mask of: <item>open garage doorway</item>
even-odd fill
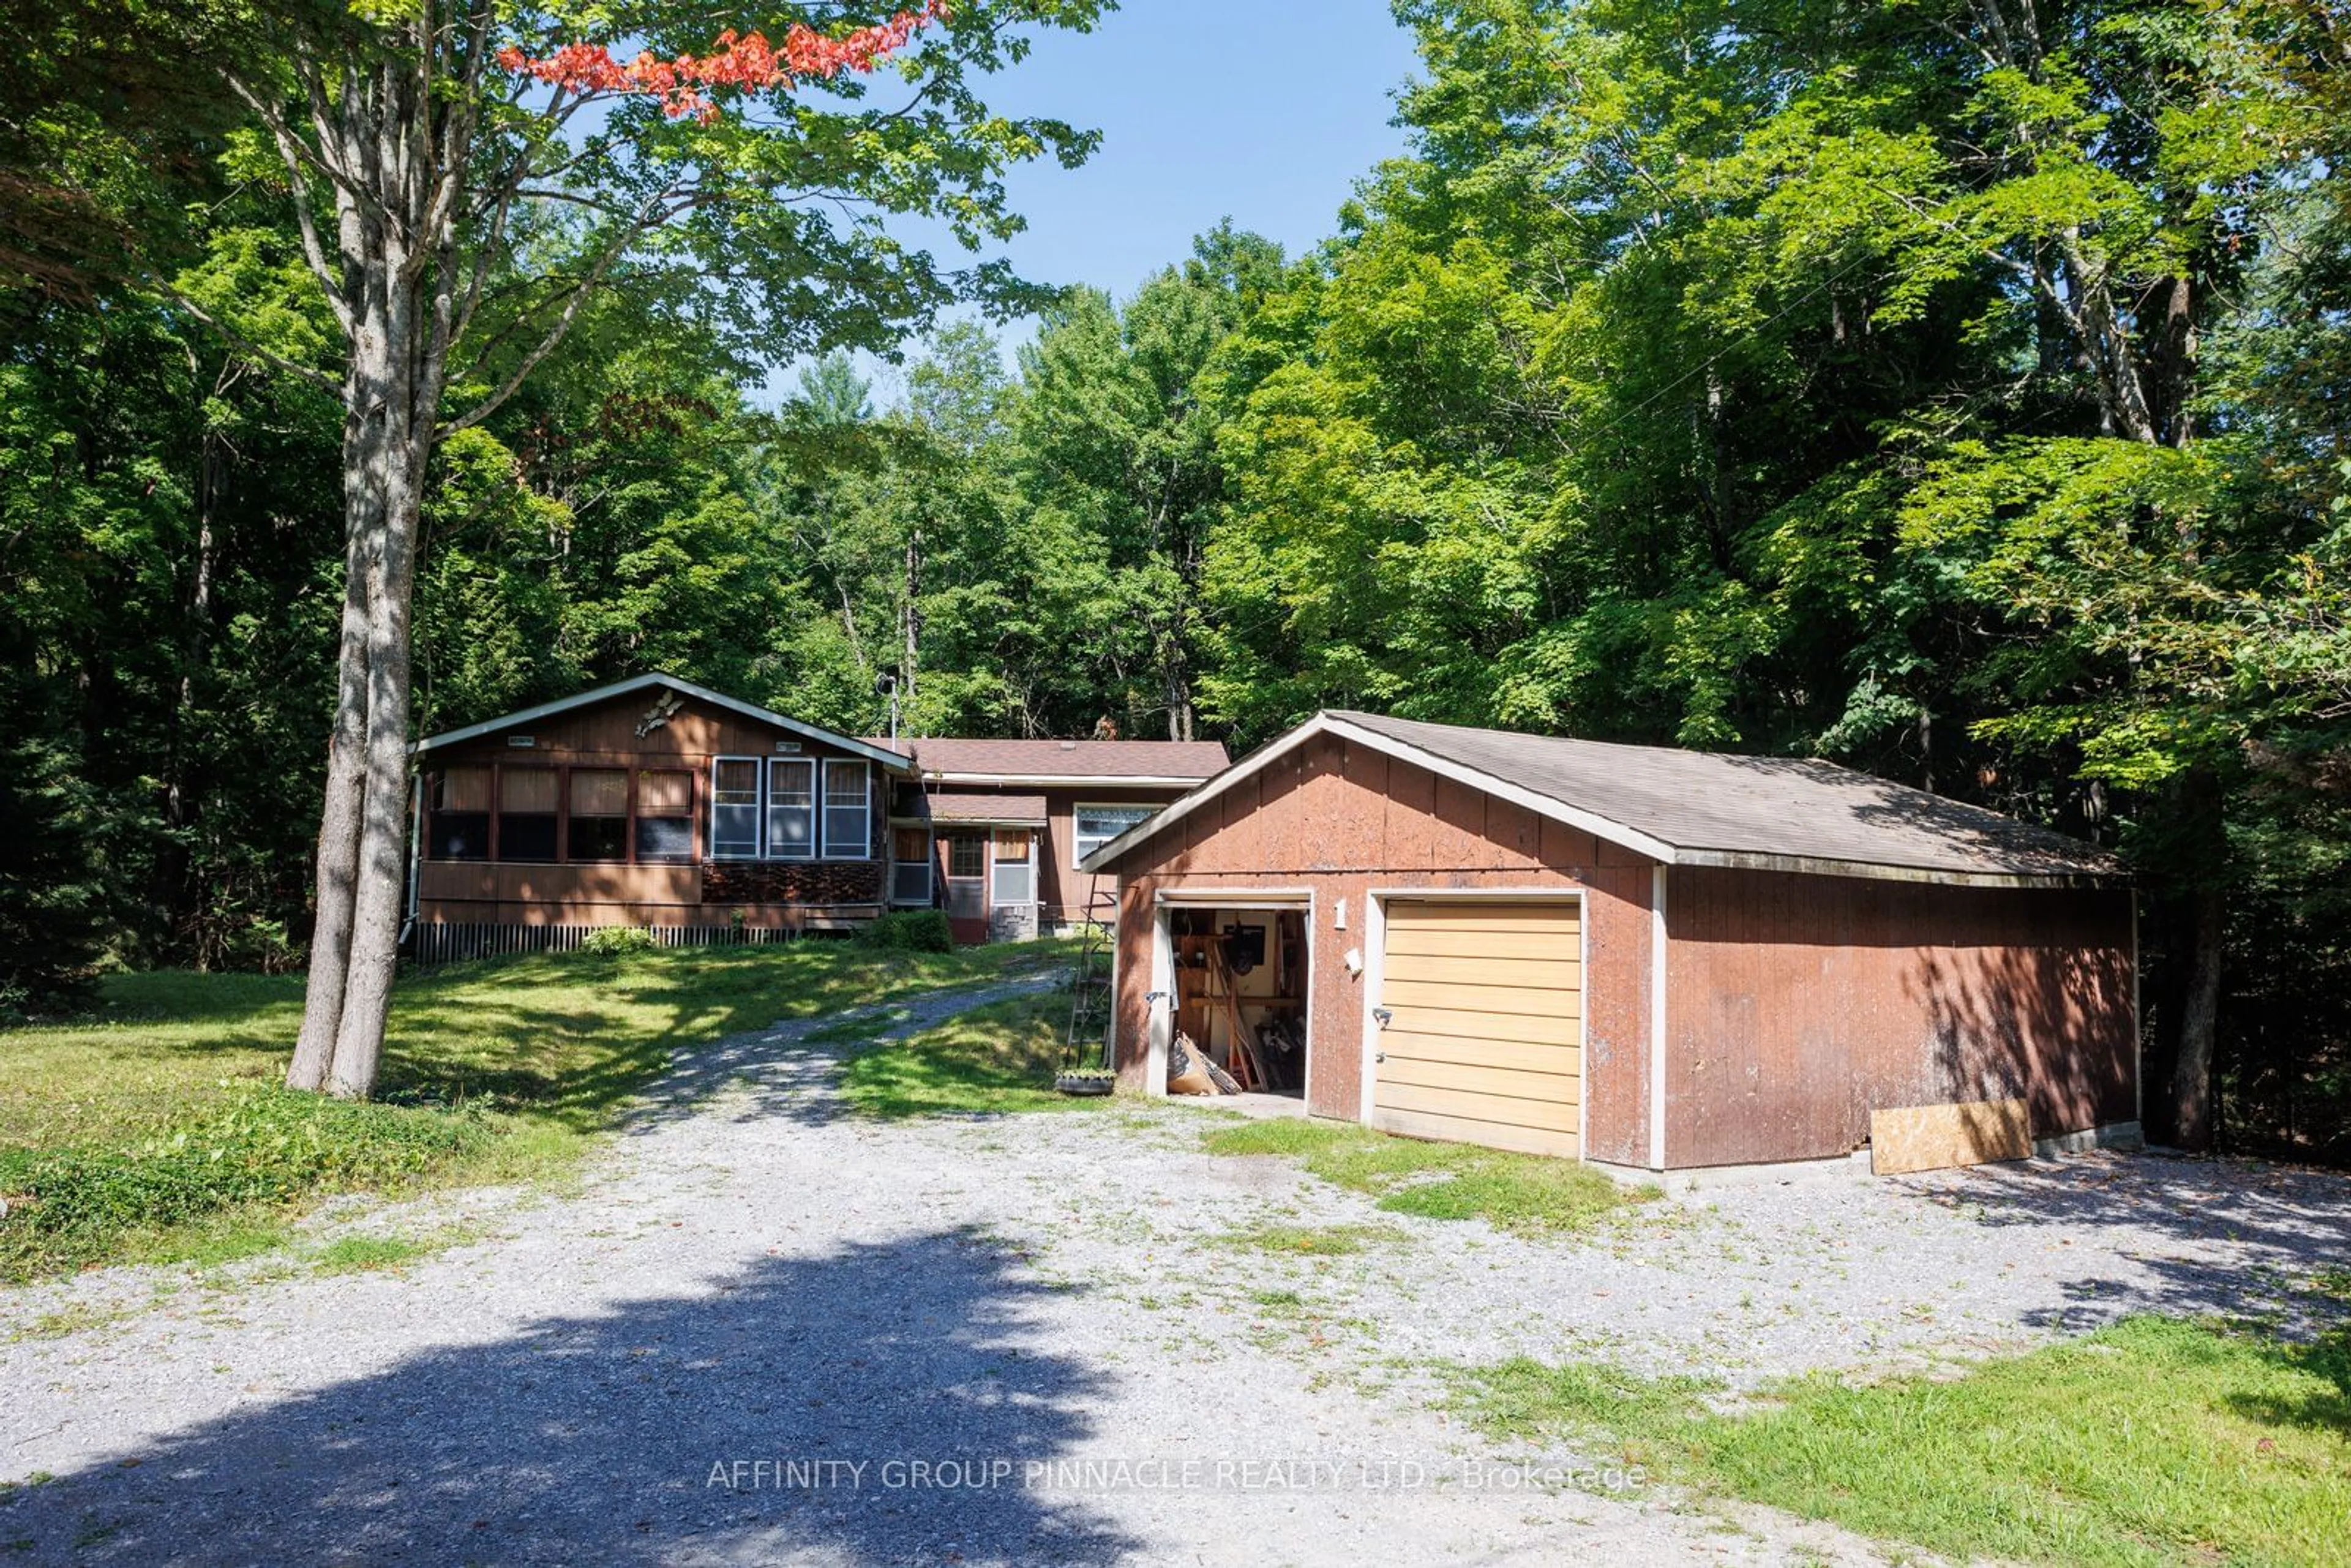
[[[1168,1092],[1264,1095],[1304,1103],[1310,1071],[1311,907],[1307,897],[1294,899],[1171,903],[1160,911],[1161,963],[1166,980],[1169,1044],[1165,1083]]]

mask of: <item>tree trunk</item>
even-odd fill
[[[2115,303],[2108,281],[2085,255],[2078,230],[2067,229],[2059,240],[2068,290],[2078,303],[2076,309],[2085,352],[2098,386],[2103,426],[2108,434],[2149,444],[2158,444],[2158,434],[2136,356],[2130,330]]]
[[[329,745],[328,766],[315,873],[316,909],[311,937],[304,1017],[286,1082],[290,1089],[316,1091],[326,1087],[343,1013],[360,862],[360,823],[364,806],[368,690],[366,564],[381,525],[381,497],[358,480],[364,466],[357,419],[346,422],[345,463],[347,528],[346,592],[340,632],[337,710]]]
[[[394,541],[371,577],[379,601],[372,607],[369,668],[370,699],[363,766],[364,785],[358,845],[358,874],[342,1006],[328,1088],[341,1097],[363,1097],[372,1091],[380,1064],[404,909],[408,788],[409,666],[406,645],[409,591],[401,579],[413,577],[413,555],[406,544]]]
[[[2058,304],[2056,277],[2051,259],[2050,247],[2044,243],[2033,246],[2032,265],[2034,276],[2035,340],[2037,365],[2042,376],[2053,381],[2064,375],[2075,360],[2075,345],[2064,311]]]
[[[2174,1078],[2175,1136],[2180,1147],[2199,1152],[2210,1148],[2213,1133],[2212,1082],[2222,967],[2225,892],[2216,883],[2199,888],[2193,896],[2192,945]]]
[[[917,695],[921,636],[925,625],[921,601],[924,553],[923,529],[918,519],[910,530],[904,549],[902,623],[902,664],[896,683],[901,704],[910,708]]]
[[[427,87],[392,66],[354,104],[342,153],[348,167],[368,171],[373,201],[338,197],[350,330],[343,475],[349,534],[338,706],[319,858],[319,907],[304,1022],[287,1083],[358,1098],[371,1092],[380,1063],[405,900],[409,789],[410,619],[423,484],[433,450],[451,303],[452,253],[445,234],[432,233],[433,141]]]
[[[2195,296],[2189,277],[2173,277],[2159,286],[2164,308],[2161,341],[2156,346],[2153,402],[2159,436],[2168,444],[2183,449],[2195,436],[2192,395],[2198,348],[2193,308]]]
[[[2212,1082],[2225,938],[2227,846],[2223,788],[2219,775],[2210,764],[2190,768],[2182,782],[2183,831],[2180,841],[2181,857],[2186,862],[2189,946],[2173,1075],[2174,1139],[2181,1147],[2200,1151],[2210,1147],[2213,1134]]]
[[[1185,650],[1186,620],[1180,604],[1161,640],[1160,657],[1162,687],[1167,711],[1168,738],[1172,741],[1189,741],[1195,737],[1195,715]]]
[[[408,739],[411,675],[409,626],[423,474],[429,452],[431,413],[416,410],[413,376],[401,377],[379,423],[380,438],[370,458],[385,503],[379,549],[367,564],[368,632],[365,654],[368,694],[357,860],[358,873],[343,999],[328,1087],[340,1096],[362,1097],[371,1092],[379,1071],[406,891],[402,873],[408,827]],[[395,311],[395,338],[409,330]]]

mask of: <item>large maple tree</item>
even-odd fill
[[[1034,298],[998,262],[953,267],[893,238],[887,218],[906,214],[942,225],[969,252],[1017,231],[1000,176],[1023,159],[1082,160],[1094,139],[1059,120],[994,115],[976,94],[977,78],[1022,57],[1036,26],[1090,26],[1102,0],[929,0],[917,11],[835,4],[730,8],[722,32],[708,7],[679,4],[531,5],[493,0],[296,0],[257,34],[246,11],[223,35],[269,39],[214,61],[249,120],[248,162],[273,156],[300,258],[324,303],[322,333],[272,333],[256,302],[192,269],[157,284],[262,360],[340,398],[346,546],[338,693],[316,866],[316,915],[305,1014],[287,1082],[296,1087],[365,1095],[375,1082],[396,963],[410,796],[410,612],[420,513],[439,442],[493,415],[559,342],[598,289],[633,288],[716,329],[749,364],[843,345],[883,346],[957,298],[1008,306]]]

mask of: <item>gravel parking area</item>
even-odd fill
[[[1531,1243],[1469,1223],[1397,1218],[1273,1158],[1209,1158],[1198,1146],[1213,1110],[1118,1103],[1051,1114],[877,1124],[839,1113],[829,1060],[795,1026],[719,1042],[684,1065],[572,1197],[477,1192],[335,1219],[348,1228],[472,1227],[481,1237],[400,1270],[322,1276],[262,1267],[230,1285],[124,1270],[0,1296],[0,1555],[33,1562],[1322,1563],[1403,1562],[1875,1563],[1867,1544],[1752,1510],[1727,1515],[1606,1472],[1531,1485],[1518,1462],[1576,1459],[1495,1448],[1446,1417],[1437,1365],[1522,1354],[1714,1374],[1738,1387],[1792,1370],[1906,1366],[2029,1344],[2138,1310],[2229,1312],[2308,1326],[2313,1272],[2351,1258],[2351,1220],[2339,1178],[2252,1166],[2099,1155],[1881,1183],[1855,1170],[1677,1190],[1590,1239]],[[1336,1257],[1275,1257],[1228,1239],[1266,1224],[1374,1226],[1364,1250]],[[912,1030],[1009,988],[931,999],[896,1027]]]

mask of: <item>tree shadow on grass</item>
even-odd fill
[[[427,983],[405,992],[388,1048],[382,1095],[398,1100],[442,1103],[486,1096],[533,1114],[552,1115],[577,1126],[642,1125],[699,1111],[711,1093],[742,1080],[758,1087],[774,1065],[799,1051],[799,1038],[846,1017],[908,1009],[917,1019],[951,1016],[977,994],[1001,995],[1039,982],[1010,959],[865,952],[839,944],[768,952],[751,948],[657,955],[636,966],[568,956],[512,960],[511,982],[486,987],[478,974],[457,985]],[[627,1033],[594,997],[599,987],[627,992],[632,1005],[659,1013],[655,1025]],[[805,1097],[786,1082],[758,1113],[793,1113]],[[567,989],[578,995],[570,1007],[552,999]],[[1044,968],[1053,967],[1054,955],[1040,953]]]
[[[829,1016],[791,1019],[689,1049],[623,1124],[628,1131],[638,1134],[684,1117],[719,1114],[737,1123],[769,1121],[789,1124],[824,1124],[850,1113],[839,1091],[843,1057],[924,1033],[980,1007],[1052,989],[1055,977],[1043,975],[990,979],[869,1003]],[[721,1091],[735,1091],[734,1098],[720,1109],[709,1103]]]
[[[2315,1377],[2331,1385],[2313,1393],[2280,1396],[2269,1395],[2237,1395],[2228,1398],[2229,1406],[2242,1416],[2269,1426],[2326,1431],[2351,1441],[2351,1327],[2325,1333],[2308,1345],[2270,1345],[2263,1354],[2295,1372]]]
[[[1109,1377],[1073,1356],[1035,1349],[1034,1284],[1010,1275],[1000,1255],[978,1238],[952,1230],[809,1259],[767,1260],[699,1294],[630,1302],[610,1315],[544,1319],[499,1342],[423,1352],[370,1376],[249,1407],[48,1482],[16,1490],[0,1502],[0,1539],[46,1561],[168,1563],[244,1561],[734,1561],[1089,1563],[1116,1560],[1140,1546],[1081,1500],[1023,1486],[1024,1466],[1065,1456],[1088,1437]],[[916,1486],[890,1462],[1009,1463],[997,1485]],[[777,1466],[829,1460],[835,1469],[796,1474]]]

